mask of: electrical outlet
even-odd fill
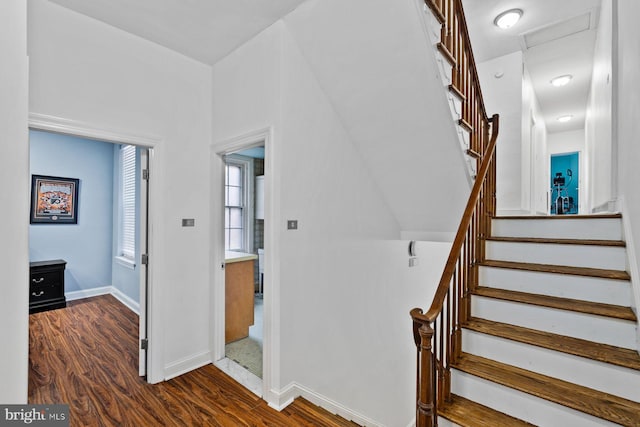
[[[287,220],[287,229],[290,230],[297,230],[298,228],[298,221],[296,220]]]
[[[193,218],[183,218],[182,221],[182,226],[185,227],[194,227],[195,225],[195,219]]]

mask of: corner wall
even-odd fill
[[[111,253],[112,286],[123,294],[133,303],[140,304],[140,254],[140,228],[146,226],[141,221],[140,211],[141,207],[141,185],[140,181],[141,171],[140,148],[136,148],[136,161],[135,174],[136,178],[135,195],[136,204],[135,209],[136,213],[135,240],[136,244],[135,253],[135,266],[121,264],[116,258],[120,255],[118,251],[119,237],[119,226],[121,203],[121,177],[122,175],[120,167],[120,144],[112,144],[111,153],[114,168],[113,181],[113,203],[112,207],[113,217],[113,231]]]
[[[44,0],[30,0],[28,4],[29,14],[30,98],[29,109],[31,113],[55,118],[60,122],[122,135],[147,136],[158,142],[154,149],[150,210],[154,227],[151,231],[150,271],[152,280],[149,295],[153,309],[150,313],[150,381],[156,382],[201,365],[210,359],[208,342],[209,310],[209,144],[211,137],[211,68],[160,46]],[[181,218],[195,218],[195,227],[181,228]],[[14,240],[27,243],[27,230]],[[22,174],[27,175],[29,168],[25,165]]]
[[[640,145],[637,140],[640,133],[640,99],[637,94],[640,90],[640,82],[637,71],[640,67],[640,56],[636,53],[640,52],[640,28],[636,19],[640,14],[640,3],[634,0],[619,0],[614,5],[614,35],[617,39],[617,51],[614,55],[614,76],[617,80],[614,84],[614,130],[618,151],[617,161],[618,165],[617,176],[620,197],[623,201],[625,225],[625,238],[629,252],[632,257],[629,261],[634,293],[636,312],[640,307],[640,277],[637,272],[640,261],[640,193],[637,186],[640,181],[640,169],[637,164],[640,159]]]
[[[27,22],[27,4],[22,0],[3,0],[0,4],[0,53],[3,65],[0,77],[0,145],[0,181],[11,188],[11,202],[3,211],[0,232],[5,243],[0,250],[3,276],[0,286],[0,339],[2,346],[0,357],[0,402],[7,404],[23,404],[27,402],[28,380],[28,294],[25,290],[29,279],[28,254],[29,192],[28,93]]]
[[[264,348],[273,347],[271,365],[265,368],[273,374],[265,399],[278,408],[298,394],[365,425],[408,425],[414,415],[415,357],[409,312],[414,305],[429,304],[450,247],[449,243],[421,243],[417,249],[421,262],[418,268],[408,268],[407,242],[399,241],[400,227],[376,186],[355,144],[343,125],[343,117],[338,114],[316,78],[313,67],[306,61],[286,20],[277,23],[215,65],[213,69],[213,153],[229,139],[271,126],[273,130],[272,157],[266,159],[267,199],[276,205],[267,207],[265,253],[270,271],[265,271],[265,313],[269,304],[275,310],[270,321],[279,326]],[[214,154],[212,165],[212,191],[223,187],[221,163]],[[212,211],[212,224],[222,224],[222,209]],[[286,230],[286,219],[298,219],[299,230]]]
[[[615,77],[612,70],[613,27],[612,0],[603,0],[601,8],[594,53],[594,63],[591,84],[586,112],[585,129],[586,152],[588,156],[586,167],[588,181],[585,186],[588,190],[588,204],[585,209],[589,212],[596,211],[606,211],[611,209],[610,204],[615,198],[613,184],[615,180],[613,147],[612,142],[613,135],[612,120],[612,87]]]
[[[30,261],[38,261],[54,259],[64,259],[67,263],[65,271],[65,292],[70,292],[107,286],[111,286],[111,246],[113,235],[112,225],[113,201],[113,144],[89,140],[70,136],[30,130],[30,141],[31,151],[30,162],[31,174],[54,176],[80,179],[78,198],[78,224],[30,224],[29,243]]]
[[[523,61],[522,52],[519,51],[477,64],[478,74],[487,111],[500,116],[500,131],[496,147],[497,169],[497,186],[496,190],[497,208],[499,214],[512,213],[523,214],[523,190],[524,180],[523,159],[528,158],[528,153],[524,153],[523,134],[523,94],[523,80],[522,65]],[[499,79],[494,76],[497,72],[504,73]]]

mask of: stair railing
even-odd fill
[[[425,0],[426,4],[432,11],[442,25],[441,38],[438,49],[452,66],[452,83],[449,90],[461,99],[463,109],[459,124],[469,132],[469,148],[466,153],[476,158],[477,170],[475,180],[440,281],[430,308],[425,314],[419,307],[411,311],[414,339],[417,349],[416,427],[437,427],[437,408],[451,399],[451,367],[461,355],[461,326],[470,317],[470,292],[476,288],[478,283],[478,263],[485,259],[484,240],[490,234],[491,218],[495,215],[496,201],[496,161],[495,150],[499,125],[498,114],[489,119],[486,113],[463,10],[461,0]]]

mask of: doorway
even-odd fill
[[[60,132],[50,132],[41,124],[30,129],[30,172],[35,174],[76,178],[79,182],[77,224],[72,225],[32,224],[30,228],[29,244],[31,261],[50,259],[64,259],[66,263],[65,292],[68,301],[76,300],[110,293],[139,317],[139,340],[146,340],[148,329],[147,315],[149,276],[147,258],[149,242],[148,227],[149,211],[148,174],[151,149],[147,147],[120,144],[127,141],[102,140]],[[138,372],[146,378],[148,353],[141,344],[139,351]],[[123,162],[128,162],[130,182],[123,182]],[[120,214],[126,210],[122,202],[129,203],[129,215],[125,218]],[[124,185],[129,185],[128,192],[124,192]]]
[[[579,152],[567,153],[551,155],[551,199],[550,214],[557,215],[578,214],[579,210],[579,185],[580,179],[579,160]]]
[[[264,245],[265,241],[264,202],[265,142],[222,154],[224,166],[224,180],[223,184],[224,202],[223,212],[224,220],[224,276],[225,290],[224,294],[225,306],[224,329],[224,360],[218,363],[233,372],[239,369],[246,370],[246,374],[242,375],[244,385],[258,394],[262,393],[264,331],[263,327],[264,299]]]

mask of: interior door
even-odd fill
[[[139,356],[139,376],[146,376],[148,359],[147,353],[148,343],[147,312],[148,294],[149,279],[148,266],[149,259],[148,256],[148,225],[149,179],[149,160],[150,150],[145,148],[140,148],[140,173],[139,177],[140,187],[140,224],[139,228],[140,232],[139,243],[140,251],[139,274],[140,272],[139,325],[139,337],[140,341]]]

